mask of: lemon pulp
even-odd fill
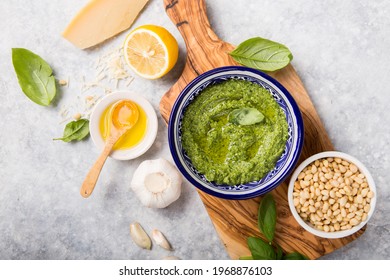
[[[142,77],[149,79],[156,79],[162,77],[170,71],[177,62],[179,50],[177,41],[171,34],[170,32],[163,27],[154,25],[143,25],[129,33],[125,40],[123,48],[124,50],[124,58],[130,68],[136,73]]]
[[[114,146],[113,149],[118,150],[122,150],[131,148],[137,145],[141,142],[145,135],[147,130],[147,120],[148,122],[147,116],[144,110],[138,104],[134,103],[137,106],[139,113],[138,121],[134,125],[127,133],[122,136]],[[99,124],[100,132],[104,141],[108,138],[110,134],[110,127],[112,124],[110,113],[111,108],[115,104],[110,104],[104,111],[101,116]]]

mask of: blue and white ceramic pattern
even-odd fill
[[[169,145],[173,159],[179,169],[186,179],[198,188],[211,195],[226,199],[247,199],[262,195],[272,190],[285,180],[296,164],[299,158],[303,144],[303,123],[300,111],[295,101],[288,91],[277,81],[263,72],[250,68],[239,66],[228,66],[214,69],[200,75],[187,85],[178,97],[171,112],[168,129]],[[238,185],[228,185],[218,184],[208,181],[203,174],[199,173],[192,164],[190,159],[186,154],[182,147],[181,138],[181,129],[183,114],[186,108],[207,86],[224,81],[229,79],[239,79],[246,80],[259,85],[264,88],[269,92],[284,111],[288,125],[288,129],[289,137],[284,151],[273,170],[272,170],[260,180]]]

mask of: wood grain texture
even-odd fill
[[[168,122],[171,109],[177,97],[185,86],[192,80],[200,74],[217,67],[237,64],[228,54],[234,47],[230,44],[220,40],[211,28],[207,17],[206,8],[204,0],[164,0],[167,14],[176,25],[184,39],[187,47],[187,58],[185,67],[181,77],[162,98],[160,104],[160,111],[163,118]],[[215,227],[231,258],[236,259],[242,256],[250,255],[246,241],[248,236],[258,236],[263,238],[257,227],[257,211],[261,197],[245,200],[226,200],[214,197],[198,190],[201,198]],[[315,259],[333,251],[347,244],[357,238],[364,232],[365,228],[353,235],[345,238],[335,239],[326,239],[317,237],[304,230],[295,220],[289,209],[286,190],[289,178],[272,192],[277,205],[277,222],[275,238],[275,242],[281,246],[285,252],[297,251],[306,255],[311,259]],[[291,64],[283,69],[270,75],[277,79],[292,94],[299,106],[303,116],[305,130],[304,137],[304,144],[301,156],[300,162],[316,153],[329,150],[334,150],[333,146],[303,84],[292,65]]]

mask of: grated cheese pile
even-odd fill
[[[104,54],[97,59],[94,66],[95,70],[94,80],[90,81],[86,81],[85,76],[82,77],[80,92],[75,103],[67,106],[62,106],[60,113],[62,119],[61,123],[67,122],[73,119],[85,118],[89,118],[90,115],[94,106],[104,95],[109,94],[118,89],[121,82],[123,82],[125,87],[129,87],[134,79],[127,70],[125,66],[122,50],[122,48],[116,48]],[[66,80],[61,80],[60,86],[64,86],[69,87],[69,78]],[[69,114],[72,110],[72,115]],[[85,94],[84,98],[81,97]]]

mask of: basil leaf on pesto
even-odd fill
[[[12,48],[12,61],[18,80],[20,86],[25,95],[31,100],[36,103],[43,106],[48,106],[56,95],[56,84],[52,69],[48,63],[36,54],[26,49],[20,48]]]
[[[261,199],[258,211],[258,225],[260,230],[264,235],[268,241],[272,241],[274,237],[276,222],[276,207],[274,199],[272,195],[271,194],[267,194]]]
[[[288,65],[293,58],[293,56],[290,51],[287,47],[279,43],[259,37],[255,37],[247,40],[243,42],[236,48],[230,53],[234,60],[243,65],[260,70],[264,71],[268,71],[272,72],[283,68]]]
[[[256,260],[274,260],[276,259],[276,255],[273,247],[268,243],[259,238],[255,237],[248,237],[247,241],[248,245],[249,248],[252,254],[253,259]]]
[[[250,125],[262,122],[264,119],[264,115],[256,109],[254,108],[239,108],[241,109],[236,109],[230,112],[228,116],[228,121],[231,123],[239,125]]]
[[[75,141],[79,141],[85,138],[89,133],[89,121],[85,119],[79,119],[81,120],[73,121],[67,124],[64,130],[63,137],[61,138],[56,138],[52,140],[61,140],[65,142],[69,142],[75,140]]]

